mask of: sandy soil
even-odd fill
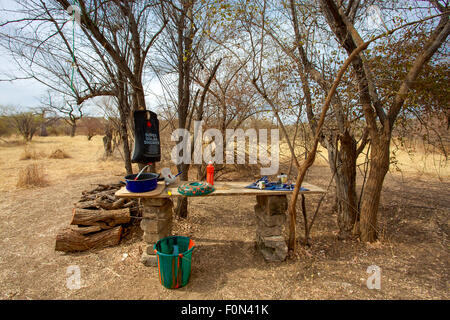
[[[0,234],[0,299],[450,299],[448,279],[450,256],[448,245],[450,202],[450,184],[447,173],[441,170],[438,176],[422,171],[392,171],[387,176],[380,209],[380,241],[373,244],[337,240],[336,216],[332,211],[332,192],[326,196],[313,229],[311,247],[298,246],[294,256],[282,263],[266,263],[254,246],[256,224],[253,209],[256,200],[252,197],[197,198],[189,201],[189,218],[175,221],[173,233],[192,237],[198,246],[194,253],[191,279],[186,287],[175,290],[166,289],[160,285],[156,268],[146,267],[139,262],[140,253],[144,246],[140,229],[136,227],[124,238],[119,246],[93,251],[70,254],[53,251],[57,231],[69,224],[73,203],[77,201],[83,191],[98,183],[117,182],[125,175],[120,159],[102,160],[102,148],[100,136],[88,142],[85,137],[49,137],[36,139],[31,146],[44,154],[39,160],[19,160],[24,145],[9,143],[0,145]],[[50,183],[46,187],[23,189],[15,187],[18,170],[33,162],[41,164]],[[316,164],[308,174],[306,181],[326,188],[330,178],[329,168]],[[72,290],[67,288],[67,268],[75,264],[81,268],[82,289]],[[366,285],[368,276],[367,269],[371,264],[381,267],[381,290],[369,290]],[[44,156],[59,147],[63,149],[72,157],[68,159],[48,159]],[[311,214],[319,200],[319,196],[309,196],[306,202]],[[300,216],[297,227],[300,235],[303,227]],[[246,174],[236,173],[242,181]]]

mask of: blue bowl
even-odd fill
[[[131,192],[136,193],[141,193],[151,191],[157,188],[158,175],[154,173],[142,173],[136,181],[134,180],[137,175],[138,174],[134,174],[125,176],[126,184],[126,189]]]

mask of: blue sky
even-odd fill
[[[0,105],[22,107],[20,108],[34,107],[38,107],[40,98],[46,91],[46,87],[35,80],[18,80],[13,82],[5,81],[0,81]],[[20,73],[14,62],[8,57],[4,49],[0,48],[0,79],[4,79],[8,78],[8,74],[20,74]]]
[[[16,63],[10,56],[9,52],[0,46],[0,80],[0,105],[12,107],[17,107],[17,109],[24,109],[36,107],[40,106],[40,99],[46,92],[47,88],[42,84],[35,80],[29,80],[3,81],[14,76],[20,76],[21,72]],[[5,15],[10,15],[10,13],[5,12],[4,9],[10,9],[17,8],[15,1],[9,0],[0,0],[0,21],[5,21],[6,19]]]
[[[13,82],[5,81],[0,81],[0,105],[11,106],[16,106],[20,108],[34,107],[38,106],[40,97],[46,90],[45,86],[34,80],[18,80]],[[5,49],[0,47],[0,80],[9,79],[8,74],[19,75],[20,72],[14,61],[10,58],[8,53]],[[4,17],[5,13],[3,9],[8,8],[10,9],[15,7],[14,1],[8,0],[0,0],[0,21],[5,21]]]

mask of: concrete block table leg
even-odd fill
[[[257,195],[257,203],[254,207],[257,221],[256,238],[257,247],[264,257],[266,261],[283,261],[287,258],[288,248],[283,234],[283,230],[286,221],[287,199],[285,195],[275,195],[271,196],[261,195]]]
[[[157,266],[157,258],[152,246],[159,240],[172,234],[173,203],[170,199],[150,199],[143,199],[143,218],[140,225],[142,230],[144,231],[143,239],[146,244],[146,248],[142,254],[141,261],[146,266]]]

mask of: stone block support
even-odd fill
[[[146,244],[146,248],[142,254],[141,261],[145,266],[157,266],[157,260],[153,248],[153,246],[158,240],[171,235],[172,231],[173,203],[170,199],[155,199],[149,198],[147,199],[143,199],[143,218],[140,225],[142,230],[144,231],[143,239]]]
[[[283,261],[286,259],[288,251],[287,245],[283,235],[283,230],[286,221],[287,199],[285,195],[273,195],[275,196],[257,195],[257,203],[254,208],[257,220],[256,239],[257,247],[267,261]]]

